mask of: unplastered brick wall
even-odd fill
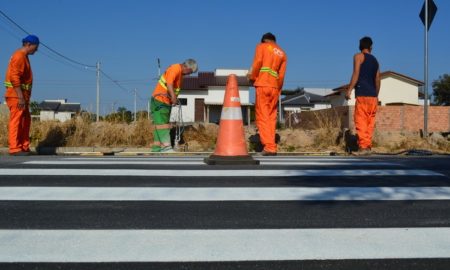
[[[409,131],[413,132],[420,131],[424,126],[424,106],[410,106],[406,105],[404,106],[383,106],[379,107],[376,120],[376,128],[380,131]],[[450,107],[440,106],[430,106],[428,109],[428,131],[433,132],[445,132],[450,131]]]
[[[423,129],[424,121],[424,106],[418,106],[404,105],[402,106],[379,106],[376,116],[376,130],[381,131],[401,131],[418,132]],[[299,123],[294,125],[291,120],[291,128],[312,129],[317,128],[317,115],[326,115],[338,118],[342,128],[347,128],[355,132],[354,123],[354,106],[345,106],[317,111],[309,111],[298,114],[300,121]],[[450,132],[450,106],[430,106],[428,109],[428,132]]]

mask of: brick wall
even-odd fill
[[[424,120],[423,115],[423,106],[417,106],[406,105],[402,106],[379,106],[376,118],[376,129],[380,131],[404,131],[417,132],[423,129]],[[296,123],[292,120],[293,116],[286,115],[286,126],[295,128],[312,129],[320,128],[323,122],[334,122],[337,127],[350,129],[354,131],[354,123],[353,118],[354,110],[354,106],[345,106],[317,111],[304,111],[297,115],[300,122]],[[450,132],[450,106],[430,106],[428,109],[428,132]]]

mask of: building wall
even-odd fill
[[[378,110],[376,118],[376,129],[382,131],[420,131],[424,125],[424,115],[422,106],[381,106]],[[450,131],[450,107],[446,106],[430,106],[428,113],[428,131],[433,132],[433,131],[444,132]]]
[[[390,77],[386,77],[381,82],[381,86],[379,96],[379,100],[381,101],[381,105],[385,105],[391,103],[402,103],[409,104],[418,105],[418,93],[419,87],[398,79]]]
[[[225,91],[225,87],[223,86],[211,86],[208,91],[208,95],[206,99],[205,98],[205,103],[211,103],[215,104],[219,103],[222,104],[224,99]],[[239,94],[241,102],[241,104],[246,103],[250,103],[250,98],[249,87],[244,87],[240,86],[239,89]]]
[[[42,111],[41,109],[40,114],[40,120],[43,121],[48,121],[55,120],[55,113],[52,111]]]
[[[68,112],[59,112],[55,113],[55,120],[59,120],[60,122],[64,122],[69,120],[72,119],[72,115],[74,115],[74,113]]]
[[[405,106],[380,106],[376,115],[376,130],[381,131],[399,131],[418,132],[423,129],[424,122],[423,117],[423,106],[418,106],[403,105]],[[297,115],[301,121],[297,124],[290,122],[286,122],[286,124],[296,128],[315,129],[320,128],[320,121],[317,119],[338,119],[341,121],[335,121],[339,128],[348,128],[355,132],[354,123],[354,106],[343,106],[335,108],[317,111],[303,112]],[[428,132],[450,132],[450,106],[430,106],[428,113]]]
[[[207,91],[184,91],[186,92],[181,91],[179,96],[178,97],[179,99],[183,98],[187,99],[187,105],[180,106],[182,111],[181,111],[183,122],[189,123],[190,122],[195,122],[195,99],[199,98],[202,99],[206,99],[207,97]],[[178,121],[179,113],[179,107],[174,107],[176,108],[172,108],[170,120],[171,122],[175,122]]]
[[[381,84],[379,96],[379,100],[382,106],[391,103],[401,103],[414,105],[418,105],[419,103],[418,95],[419,91],[419,86],[414,85],[399,79],[390,77],[386,77],[381,80]],[[347,106],[355,106],[355,91],[352,91],[351,99],[347,101],[345,98],[345,93],[341,92],[339,96],[331,96],[329,97],[332,107]]]
[[[187,105],[182,105],[182,116],[183,122],[190,123],[195,121],[195,99],[204,99],[206,106],[210,104],[223,104],[223,101],[225,93],[225,86],[211,86],[208,90],[188,91],[181,91],[178,98],[183,98],[187,99]],[[241,85],[239,92],[241,104],[250,104],[250,98],[249,87],[242,87]],[[170,121],[174,122],[178,121],[179,113],[179,108],[173,108],[171,114]],[[215,109],[210,110],[210,112],[214,113]],[[218,110],[221,111],[221,105]],[[206,114],[206,107],[205,112]]]

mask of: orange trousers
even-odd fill
[[[8,107],[10,111],[10,115],[8,128],[9,134],[9,153],[14,153],[22,151],[30,151],[30,140],[29,136],[31,121],[31,117],[28,104],[23,110],[18,108],[18,98],[6,98],[6,102]]]
[[[355,107],[354,118],[355,126],[358,138],[358,144],[360,149],[366,149],[372,147],[372,138],[374,130],[375,124],[375,118],[377,110],[378,102],[378,97],[356,97],[356,103]]]
[[[269,87],[256,87],[256,99],[255,106],[256,124],[260,137],[261,142],[266,152],[277,152],[277,145],[275,141],[276,124],[277,116],[277,109],[278,99],[281,91],[277,88]]]

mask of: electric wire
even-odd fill
[[[60,53],[44,43],[45,42],[40,42],[40,45],[46,48],[53,53],[66,60],[72,63],[85,67],[96,68],[96,66],[94,65],[90,65],[83,63],[80,62],[66,56]],[[17,23],[11,18],[2,11],[0,9],[0,14],[5,18],[11,23],[25,33],[29,35],[31,34],[27,31]]]
[[[62,61],[56,57],[55,57],[50,54],[46,53],[42,50],[40,52],[45,56],[61,64],[63,64],[76,69],[76,66],[81,66],[87,70],[97,68],[97,66],[93,65],[86,64],[68,57],[57,51],[41,41],[40,44],[52,53],[59,57],[63,59],[68,62]],[[113,83],[123,91],[128,94],[134,94],[135,92],[137,98],[141,101],[147,102],[148,101],[141,96],[137,91],[131,91],[127,89],[120,83],[105,72],[100,69],[101,74]],[[21,26],[1,10],[0,11],[0,15],[2,15],[3,22],[5,21],[21,30],[23,32],[29,35],[30,33]],[[20,40],[20,37],[12,32],[12,31],[4,27],[2,27],[4,30],[17,39]],[[131,83],[134,81],[138,81],[143,82],[142,80],[127,80]]]

